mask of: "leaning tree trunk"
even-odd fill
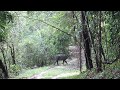
[[[90,70],[91,70],[92,67],[93,69],[93,64],[91,58],[91,53],[90,42],[90,38],[88,33],[87,26],[85,20],[86,22],[85,18],[85,14],[86,12],[85,11],[81,11],[81,20],[83,32],[83,36],[84,42],[85,52],[86,64],[86,68]]]

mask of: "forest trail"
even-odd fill
[[[79,72],[75,72],[73,73],[65,73],[64,75],[64,73],[53,77],[52,79],[58,79],[64,77],[76,75],[79,75]]]
[[[48,71],[54,68],[54,66],[51,66],[51,67],[44,71],[39,74],[33,76],[27,79],[39,79],[43,78],[43,74],[47,73]]]
[[[51,66],[46,70],[36,75],[33,75],[33,76],[27,79],[44,79],[45,77],[43,77],[49,73],[49,74],[52,74],[54,71],[56,71],[60,69],[63,71],[60,74],[56,74],[55,76],[52,77],[50,77],[50,79],[57,79],[62,77],[71,76],[71,75],[76,75],[79,74],[79,72],[67,72],[66,73],[64,71],[66,71],[66,70],[71,70],[72,71],[73,70],[79,71],[79,66],[78,66],[78,63],[77,64],[78,60],[76,58],[73,58],[72,60],[67,60],[68,61],[68,65],[66,64],[66,65],[64,65],[61,63],[59,61],[60,65],[58,66],[55,65],[54,67],[53,65]],[[49,77],[48,77],[49,78]]]
[[[68,64],[63,65],[61,60],[61,62],[59,62],[59,66],[55,65],[51,65],[47,70],[41,72],[41,73],[34,75],[27,79],[42,79],[46,78],[51,79],[59,79],[59,78],[68,76],[77,75],[80,73],[79,70],[80,65],[79,67],[80,63],[79,65],[79,61],[78,57],[79,59],[78,47],[72,46],[70,48],[71,50],[72,56],[73,54],[72,59],[67,59]],[[81,56],[83,66],[83,70],[86,70],[84,69],[85,63],[84,51],[82,48],[82,53],[81,54],[82,58]]]

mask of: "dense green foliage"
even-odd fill
[[[0,11],[0,42],[5,41],[6,38],[8,33],[8,25],[9,27],[8,23],[13,21],[13,17],[12,16],[9,12],[5,11]]]

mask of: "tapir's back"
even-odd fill
[[[56,56],[56,60],[65,60],[69,57],[65,54],[57,54]]]

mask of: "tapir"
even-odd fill
[[[58,54],[54,56],[55,64],[54,62],[54,66],[57,62],[57,65],[59,65],[58,62],[59,61],[63,60],[63,65],[65,61],[66,64],[68,64],[66,60],[69,58],[70,58],[70,56],[65,54]]]

